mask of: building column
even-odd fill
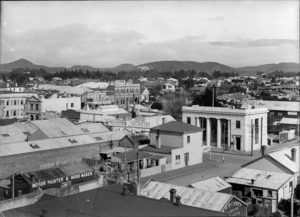
[[[228,140],[227,143],[228,149],[230,149],[231,141],[231,121],[229,120],[227,121],[228,125],[228,131],[227,136]]]
[[[206,145],[209,146],[211,145],[211,125],[210,118],[206,118]]]
[[[222,136],[221,127],[221,120],[219,119],[217,119],[217,147],[220,148],[221,148],[221,134]]]
[[[197,121],[198,117],[195,117],[195,126],[198,127],[198,119]]]

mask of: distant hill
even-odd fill
[[[204,63],[189,61],[156,61],[158,62],[153,62],[142,64],[136,67],[143,69],[148,69],[146,68],[153,69],[159,71],[169,71],[190,70],[194,70],[198,72],[206,72],[211,73],[214,71],[228,72],[232,72],[236,70],[235,69],[229,66],[225,65],[215,62],[202,62]]]
[[[53,73],[59,70],[63,70],[66,68],[64,67],[49,67],[41,65],[36,65],[33,63],[27,60],[22,58],[22,59],[17,60],[10,63],[1,64],[0,67],[0,71],[3,72],[9,72],[13,70],[13,69],[22,68],[37,69],[41,69],[41,68],[46,70],[47,72],[52,73]]]
[[[135,70],[137,69],[134,65],[127,63],[123,64],[122,64],[115,67],[111,69],[113,72],[117,72],[124,71],[128,72],[129,71]]]
[[[88,71],[86,70],[91,71],[96,71],[101,69],[97,68],[96,68],[89,66],[83,65],[85,66],[78,65],[74,65],[76,66],[73,66],[69,68],[67,68],[67,70],[71,70],[75,71],[75,70],[79,71],[77,70],[82,70],[84,72]]]
[[[256,66],[252,66],[237,68],[236,69],[240,74],[249,73],[253,74],[254,73],[256,74],[257,71],[260,71],[265,73],[269,73],[274,71],[293,72],[298,72],[300,71],[300,67],[298,63],[288,62],[282,62],[284,63],[272,64],[268,64]]]
[[[10,63],[0,64],[0,72],[6,73],[18,68],[40,69],[40,68],[44,69],[49,73],[54,73],[65,69],[70,70],[77,70],[81,69],[83,72],[100,70],[105,71],[111,71],[116,73],[122,71],[135,71],[133,70],[146,71],[152,69],[162,72],[173,71],[171,72],[182,70],[194,70],[198,72],[202,72],[213,73],[213,71],[228,72],[237,72],[241,75],[255,75],[257,71],[261,71],[265,73],[269,73],[274,71],[293,72],[299,72],[299,64],[291,62],[286,62],[275,64],[268,64],[264,65],[235,68],[222,64],[215,62],[202,62],[204,63],[189,61],[159,61],[147,63],[136,66],[128,63],[119,65],[115,67],[111,68],[97,68],[89,66],[83,65],[76,65],[69,68],[63,67],[50,67],[41,65],[37,65],[25,59],[20,59]]]

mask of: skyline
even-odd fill
[[[95,67],[113,67],[123,63],[130,63],[136,65],[154,61],[170,60],[206,62],[217,62],[234,67],[284,62],[299,62],[299,1],[221,1],[155,2],[141,1],[109,2],[105,1],[99,2],[91,2],[2,2],[1,33],[1,63],[11,62],[21,58],[25,58],[37,64],[52,66],[58,66],[89,65]]]

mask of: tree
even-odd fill
[[[183,81],[183,84],[186,90],[188,90],[195,85],[195,81],[191,78],[190,78],[185,81]]]
[[[231,87],[230,86],[229,93],[246,93],[246,89],[240,86],[236,85],[235,85]]]
[[[151,110],[152,109],[162,110],[163,108],[163,107],[162,103],[158,102],[154,102],[151,106]]]
[[[211,89],[215,87],[207,87],[203,93],[199,95],[194,96],[193,101],[193,105],[208,106],[212,106],[213,99],[213,89]],[[216,99],[216,90],[215,88],[214,99],[214,106],[217,107],[221,107],[221,105]]]
[[[214,71],[212,74],[212,75],[214,78],[218,78],[222,76],[222,73],[219,71]]]
[[[156,85],[158,86],[151,87],[148,89],[150,93],[150,95],[155,97],[159,95],[161,91],[162,88],[161,85]]]

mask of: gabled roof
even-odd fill
[[[194,183],[191,184],[191,187],[198,189],[198,190],[211,191],[217,192],[231,187],[231,185],[224,180],[218,176],[217,177],[209,178],[211,179],[204,180]]]
[[[232,175],[232,177],[226,179],[226,182],[228,182],[232,184],[237,184],[241,185],[257,187],[261,188],[277,190],[279,189],[287,182],[292,178],[292,175],[287,174],[283,173],[279,173],[267,171],[252,169],[246,168],[242,168]],[[252,184],[252,179],[254,180],[254,184]]]
[[[181,196],[181,203],[184,205],[193,207],[207,209],[222,212],[226,204],[234,198],[240,202],[245,205],[241,200],[232,195],[223,193],[206,191],[203,191],[193,188],[186,187],[173,185],[171,184],[153,181],[148,182],[140,191],[140,195],[142,196],[159,200],[164,199],[168,199],[169,201],[170,195],[170,189],[176,189],[176,195]]]
[[[273,152],[261,157],[242,165],[242,167],[245,167],[259,161],[259,160],[263,159],[263,158],[272,160],[274,163],[274,161],[280,165],[286,168],[290,171],[294,173],[296,173],[300,170],[299,169],[300,151],[298,146],[294,146],[296,147],[287,148],[285,148],[281,150]],[[295,154],[296,159],[294,162],[291,158],[291,149],[294,148],[296,151],[296,156]]]
[[[202,132],[203,130],[203,129],[189,124],[182,122],[172,121],[165,124],[164,124],[151,128],[151,130],[159,130],[162,132],[170,132],[183,134],[188,133]]]

